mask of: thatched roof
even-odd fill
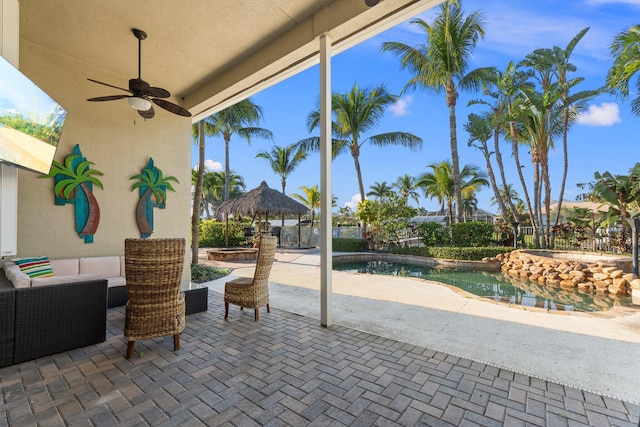
[[[307,207],[277,190],[269,188],[264,180],[259,187],[251,190],[242,196],[222,203],[215,211],[220,214],[228,214],[248,216],[267,214],[304,214],[308,212]]]

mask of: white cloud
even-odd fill
[[[610,103],[604,102],[599,105],[590,105],[587,111],[582,113],[578,116],[577,123],[592,126],[610,126],[616,123],[620,123],[621,121],[618,104],[614,103]]]
[[[208,160],[205,160],[205,168],[207,171],[211,171],[218,172],[222,171],[222,165],[220,162],[216,162],[210,159],[206,159]]]
[[[411,103],[413,99],[413,95],[409,95],[398,99],[396,103],[393,104],[389,109],[393,115],[393,116],[397,117],[404,116],[410,113],[410,111],[408,108]]]
[[[360,193],[353,195],[350,201],[346,202],[344,206],[347,207],[348,207],[354,212],[356,212],[358,203],[361,199],[360,198]]]
[[[210,172],[218,172],[222,171],[222,164],[219,162],[214,161],[210,159],[206,159],[208,160],[205,160],[205,171]],[[194,169],[197,169],[198,165],[197,163],[195,166],[194,164]]]

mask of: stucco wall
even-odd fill
[[[100,223],[92,244],[86,244],[74,231],[74,205],[54,206],[53,179],[41,179],[37,174],[21,170],[19,174],[18,205],[18,256],[47,255],[51,258],[112,255],[123,255],[125,237],[140,237],[135,220],[135,210],[139,197],[131,188],[135,181],[129,178],[141,171],[151,157],[164,174],[177,177],[180,183],[174,185],[176,192],[168,192],[166,209],[154,209],[154,237],[184,237],[190,245],[191,119],[173,115],[155,106],[156,116],[146,122],[128,104],[126,99],[107,102],[87,102],[86,98],[120,93],[116,90],[87,81],[88,77],[122,87],[128,87],[128,78],[136,76],[137,68],[132,62],[132,76],[118,76],[46,50],[22,40],[20,46],[20,69],[69,111],[55,159],[62,162],[77,143],[86,159],[95,163],[94,167],[105,174],[99,177],[105,189],[93,188],[100,207]],[[186,251],[183,287],[189,282],[190,250]],[[151,82],[161,87],[163,82]]]

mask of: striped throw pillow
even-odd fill
[[[34,257],[28,258],[14,259],[13,262],[18,265],[21,271],[31,278],[42,277],[49,277],[54,276],[51,264],[47,256],[43,256],[41,257]]]

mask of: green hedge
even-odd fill
[[[332,238],[332,245],[333,251],[344,252],[361,252],[366,250],[366,240],[362,239],[350,238]]]
[[[449,227],[438,223],[422,223],[417,226],[417,233],[424,245],[430,247],[443,246],[447,247],[451,246],[462,247],[485,247],[490,246],[492,237],[494,232],[494,227],[491,223],[475,222],[456,223]]]
[[[200,220],[199,237],[199,247],[225,247],[225,223],[214,220]],[[245,243],[244,227],[249,226],[249,224],[247,224],[230,221],[229,225],[228,246],[238,246]]]
[[[460,260],[474,260],[479,261],[486,257],[493,257],[497,255],[513,251],[513,247],[491,246],[493,247],[395,247],[391,248],[391,253],[397,254],[429,257],[436,258]]]

